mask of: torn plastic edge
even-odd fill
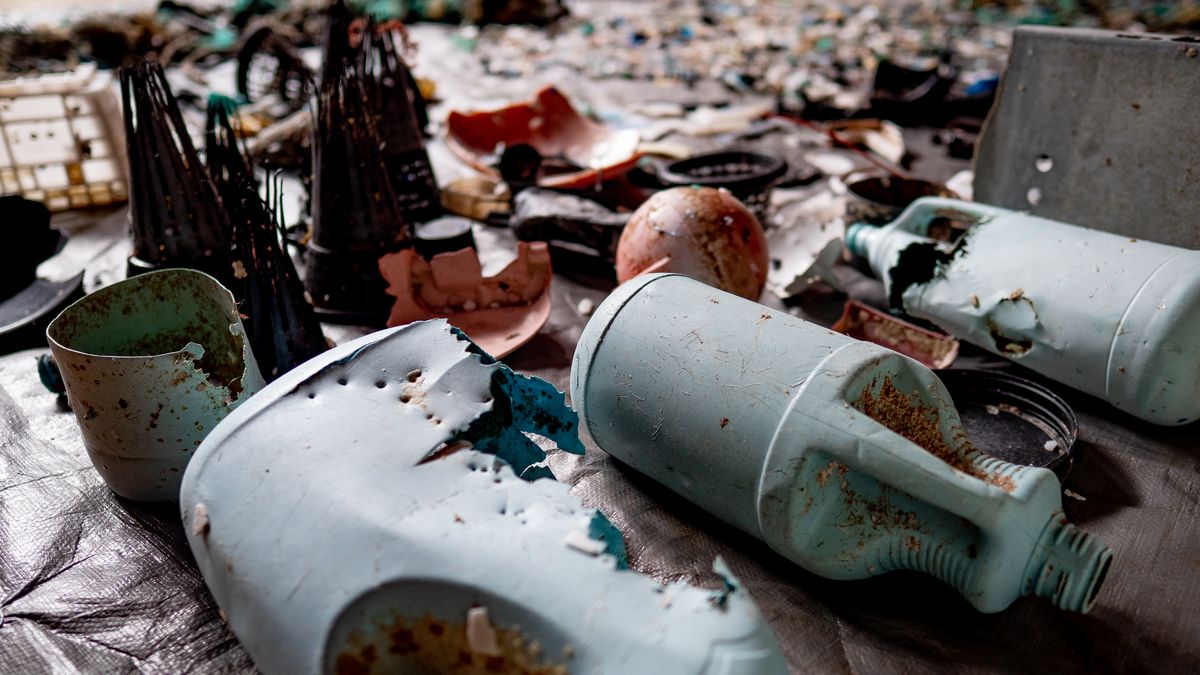
[[[483,277],[477,253],[470,248],[436,255],[428,261],[411,249],[385,254],[379,260],[379,271],[388,284],[386,292],[396,298],[386,325],[395,326],[432,318],[447,318],[459,329],[480,329],[470,338],[498,357],[509,354],[532,338],[549,317],[552,270],[548,246],[543,242],[518,242],[517,257],[495,276]],[[497,329],[503,324],[512,326],[511,331],[483,332],[486,328]],[[511,316],[511,320],[496,321],[501,314]],[[439,297],[445,302],[428,302]]]
[[[208,386],[224,393],[220,403],[230,411],[252,395],[247,393],[245,382],[251,363],[255,363],[248,335],[238,323],[229,323],[228,331],[239,340],[241,351],[236,360],[240,368],[238,377],[226,379],[214,370],[207,369],[201,365],[206,351],[203,344],[190,340],[179,349],[166,352],[131,355],[117,355],[88,352],[63,344],[50,334],[51,330],[47,328],[47,338],[61,350],[81,359],[94,359],[117,362],[143,361],[149,359],[171,359],[173,364],[192,375],[197,376]],[[57,372],[59,367],[55,362],[54,368]],[[43,367],[39,362],[39,374]],[[44,378],[42,383],[49,387]]]
[[[718,554],[713,561],[713,571],[721,578],[722,586],[710,594],[709,601],[715,607],[721,610],[726,608],[729,597],[740,590],[740,583],[722,557]]]
[[[527,481],[555,477],[545,463],[546,453],[525,434],[530,433],[547,438],[563,451],[578,455],[584,454],[584,446],[578,437],[579,417],[566,403],[564,393],[545,380],[517,373],[484,351],[462,331],[450,325],[450,331],[463,345],[466,352],[477,357],[481,365],[493,367],[491,386],[492,401],[489,409],[479,414],[464,428],[454,430],[447,435],[442,445],[425,456],[419,463],[429,460],[446,446],[459,442],[467,443],[476,450],[496,457],[511,466],[516,474]],[[309,384],[338,370],[379,344],[374,342],[360,347],[344,357],[332,362],[299,383],[287,395],[296,395]]]
[[[974,228],[991,220],[951,211],[947,212],[939,211],[934,216],[955,219],[969,217],[973,222],[972,227],[963,232],[953,244],[936,240],[912,243],[900,250],[895,262],[888,272],[890,282],[889,305],[912,314],[914,302],[928,285],[944,277],[947,269],[968,254],[968,245]],[[1040,318],[1033,302],[1019,289],[997,298],[980,298],[972,294],[968,300],[978,313],[996,350],[1012,358],[1020,358],[1032,348],[1034,334],[1040,325]],[[1016,325],[998,314],[1012,314],[1004,310],[1009,307],[1016,308],[1012,320],[1025,318],[1024,325]],[[887,344],[879,343],[920,360],[917,356]],[[932,368],[940,367],[921,361]],[[981,310],[981,303],[987,303],[987,307]]]
[[[612,556],[615,561],[615,570],[629,570],[628,556],[623,537],[621,533],[601,511],[596,510],[590,520],[587,533],[590,538],[604,544],[604,553]]]

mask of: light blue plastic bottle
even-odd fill
[[[1200,253],[1067,224],[1001,208],[951,199],[925,198],[915,202],[887,227],[853,225],[847,233],[847,247],[867,259],[884,284],[894,307],[930,321],[954,335],[1010,359],[1058,381],[1105,400],[1124,411],[1155,424],[1180,425],[1200,419]],[[968,222],[972,227],[953,246],[928,238],[931,225],[940,218]]]
[[[1111,551],[1098,540],[1067,523],[1062,510],[1060,483],[1049,470],[1009,464],[971,448],[947,391],[934,374],[918,362],[881,347],[853,339],[677,275],[647,275],[623,284],[596,310],[576,349],[571,379],[572,400],[598,447],[725,521],[757,537],[804,568],[832,579],[859,579],[897,569],[921,570],[948,582],[981,612],[1000,612],[1022,595],[1043,595],[1064,609],[1086,612],[1094,602],[1111,561]]]

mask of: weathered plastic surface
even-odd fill
[[[112,490],[123,497],[140,501],[176,501],[184,468],[203,439],[225,415],[264,385],[241,323],[233,296],[211,277],[193,270],[173,269],[139,275],[97,291],[68,307],[50,324],[46,335],[66,386],[68,399],[80,426],[90,460]]]
[[[1200,77],[1200,45],[1196,37],[1043,26],[1019,26],[1013,33],[1009,62],[994,107],[980,136],[975,161],[974,195],[980,202],[1029,212],[1038,216],[1174,246],[1200,249],[1200,230],[1196,217],[1200,204],[1196,181],[1200,171],[1200,125],[1196,125],[1195,87],[1183,85]]]
[[[1200,418],[1200,253],[1066,224],[1000,208],[948,199],[921,199],[885,228],[854,227],[847,237],[849,247],[865,256],[884,283],[893,304],[911,315],[929,320],[948,332],[1063,383],[1103,399],[1140,419],[1163,425],[1186,424]],[[968,221],[972,228],[952,246],[925,238],[932,223],[940,218]]]
[[[540,434],[569,452],[583,452],[576,434],[577,418],[550,383],[516,374],[485,355],[440,319],[382,331],[340,346],[282,376],[224,421],[201,447],[183,482],[181,510],[190,545],[203,574],[231,627],[264,673],[450,672],[455,663],[480,673],[524,666],[523,672],[628,673],[783,673],[787,669],[772,634],[750,599],[733,579],[717,594],[676,585],[661,587],[650,579],[617,567],[624,550],[619,535],[598,512],[584,509],[565,483],[534,479],[546,475],[543,452],[521,432]]]
[[[677,275],[653,275],[634,280],[617,289],[596,312],[580,339],[571,375],[572,398],[594,440],[605,451],[725,521],[765,541],[773,549],[814,573],[836,579],[858,579],[896,569],[922,570],[949,583],[981,612],[1000,612],[1022,595],[1044,595],[1066,610],[1086,611],[1093,605],[1112,555],[1096,538],[1075,529],[1063,516],[1059,482],[1049,470],[1007,464],[972,448],[944,387],[928,368],[895,352],[847,337]]]
[[[550,315],[552,268],[547,244],[543,242],[519,242],[516,259],[494,276],[483,278],[481,263],[475,251],[469,248],[437,255],[428,261],[411,249],[385,255],[379,261],[380,272],[389,285],[386,291],[396,299],[388,319],[388,327],[434,318],[446,318],[487,352],[499,358],[506,356],[533,338]]]

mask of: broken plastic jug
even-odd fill
[[[774,674],[787,672],[779,645],[751,599],[726,572],[724,589],[716,593],[676,584],[666,586],[623,568],[624,548],[619,532],[597,511],[585,509],[565,484],[546,478],[545,454],[524,433],[539,434],[569,452],[582,452],[575,415],[550,383],[518,374],[483,353],[442,319],[381,331],[334,348],[281,376],[231,415],[205,441],[186,472],[181,495],[183,521],[197,564],[230,626],[263,673],[674,673],[702,675]]]
[[[603,303],[585,329],[575,354],[571,378],[572,399],[594,440],[606,452],[725,521],[757,537],[805,569],[833,579],[859,579],[901,568],[926,572],[954,586],[978,611],[1000,612],[1022,595],[1048,596],[1060,608],[1084,612],[1094,603],[1112,556],[1101,542],[1065,521],[1059,483],[1052,471],[1006,463],[972,448],[944,386],[931,371],[914,360],[870,343],[855,340],[678,275],[651,275],[625,283]]]
[[[946,331],[1072,387],[1098,397],[1143,420],[1162,425],[1181,425],[1200,419],[1200,252],[1137,240],[986,205],[947,199],[928,198],[917,201],[883,229],[854,224],[847,233],[847,247],[867,260],[884,283],[891,304],[913,316],[929,320]],[[952,244],[931,238],[931,232],[946,223],[968,223],[971,227]]]

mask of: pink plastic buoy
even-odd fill
[[[769,264],[767,245],[762,226],[749,210],[726,190],[704,187],[679,187],[656,193],[632,215],[621,236],[616,253],[617,278],[622,283],[644,272],[675,272],[748,299],[757,300],[763,291]]]

